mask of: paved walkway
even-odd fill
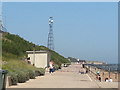
[[[50,75],[47,71],[45,75],[45,76],[36,77],[36,79],[32,79],[28,81],[25,83],[20,83],[16,86],[12,86],[8,88],[117,88],[118,86],[116,82],[108,83],[110,82],[102,82],[96,81],[91,77],[87,74],[80,74],[79,71],[84,71],[84,69],[79,65],[73,64],[75,65],[72,65],[68,67],[62,68],[62,69],[51,74]]]

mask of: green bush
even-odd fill
[[[35,76],[40,76],[40,71],[36,70],[35,71]]]
[[[18,81],[17,74],[14,72],[9,72],[8,75],[9,76],[11,77],[11,84],[13,85],[17,85]]]
[[[29,71],[26,67],[26,69],[17,69],[20,71],[24,72],[25,76],[25,80],[28,81],[30,79],[29,75]]]
[[[29,78],[31,79],[35,79],[35,72],[31,70],[28,70],[29,74]]]
[[[40,76],[45,75],[45,69],[41,68],[39,68],[35,70],[35,74],[36,76]]]
[[[28,81],[30,79],[29,72],[26,72],[26,81]]]
[[[54,66],[56,71],[57,70],[58,70],[60,66],[56,64]]]
[[[26,78],[26,74],[22,71],[18,71],[16,72],[17,74],[18,82],[21,83],[23,83],[27,81]]]
[[[37,69],[39,70],[40,74],[41,75],[45,75],[45,70],[46,69],[42,68]]]

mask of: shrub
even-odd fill
[[[28,69],[20,69],[20,71],[24,72],[26,81],[28,81],[30,79],[29,74],[29,73]]]
[[[29,72],[26,72],[26,81],[28,81],[30,79],[29,74]]]
[[[9,76],[11,77],[11,84],[13,85],[17,85],[18,81],[17,74],[14,72],[9,72],[8,75]]]
[[[40,75],[45,75],[45,69],[43,68],[39,68],[38,70],[40,73]]]
[[[17,74],[18,82],[21,83],[23,83],[27,81],[26,78],[26,74],[22,71],[18,71],[16,72]]]
[[[56,71],[57,70],[59,69],[59,65],[55,64],[54,66]]]
[[[35,76],[40,76],[40,71],[36,70],[35,71]]]
[[[31,70],[28,70],[29,74],[29,78],[31,79],[35,79],[35,72]]]

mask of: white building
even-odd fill
[[[28,55],[29,60],[31,64],[38,68],[43,68],[48,67],[50,59],[50,53],[47,51],[26,51]]]

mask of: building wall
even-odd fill
[[[34,54],[28,54],[28,57],[30,57],[30,61],[33,66],[33,60]]]
[[[48,60],[47,65],[48,67],[49,65],[49,64],[51,57],[50,53],[48,51],[47,58],[47,62]]]
[[[33,64],[38,68],[42,68],[40,67],[44,68],[47,67],[48,63],[48,54],[46,53],[36,53],[34,54],[28,54],[28,57],[30,57],[30,61],[33,66]],[[35,61],[34,59],[35,57]]]

